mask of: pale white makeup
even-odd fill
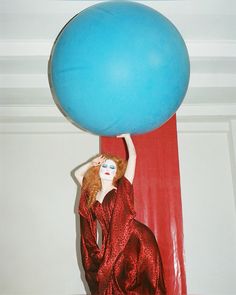
[[[100,167],[99,174],[100,178],[104,180],[113,180],[113,179],[116,174],[117,168],[116,164],[113,160],[109,159],[108,159],[104,161],[104,162]]]

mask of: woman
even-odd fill
[[[136,157],[135,147],[129,134],[126,134],[118,136],[124,138],[127,146],[129,157],[127,163],[123,160],[114,156],[106,155],[102,155],[94,159],[90,162],[80,167],[74,174],[82,187],[79,207],[79,211],[81,223],[81,249],[83,265],[85,270],[85,275],[92,295],[118,295],[122,294],[135,295],[149,295],[166,294],[164,285],[162,264],[158,247],[156,240],[151,230],[146,226],[135,219],[133,189],[132,185],[135,173]],[[97,241],[97,221],[100,225],[102,230],[102,244],[99,248]]]

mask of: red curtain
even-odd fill
[[[176,121],[176,115],[175,114],[166,124],[152,132],[141,135],[136,135],[132,136],[137,152],[137,164],[134,182],[135,202],[135,208],[137,215],[137,219],[149,226],[154,233],[157,239],[162,257],[164,268],[165,281],[168,295],[182,295],[187,294],[184,259],[183,238],[182,208],[181,199],[180,181]],[[101,153],[109,153],[126,158],[126,151],[124,143],[120,138],[112,137],[100,137],[100,149]]]

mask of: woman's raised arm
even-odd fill
[[[134,175],[135,175],[136,159],[136,152],[135,147],[134,145],[131,137],[130,134],[123,134],[116,137],[120,137],[124,138],[125,141],[127,146],[128,152],[128,159],[126,171],[124,175],[130,182],[131,183],[133,183]]]

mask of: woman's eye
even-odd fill
[[[107,168],[107,165],[105,164],[102,165],[103,168]]]
[[[110,166],[111,169],[115,169],[115,166]]]

